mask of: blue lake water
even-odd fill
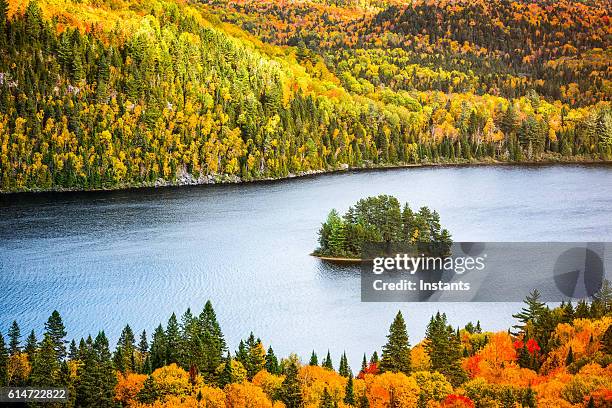
[[[271,183],[153,189],[111,192],[0,196],[0,330],[5,333],[14,318],[21,324],[23,334],[34,328],[39,334],[49,314],[56,308],[62,314],[70,337],[80,337],[104,329],[114,345],[123,326],[128,322],[137,333],[145,329],[149,334],[158,323],[165,323],[173,311],[180,316],[188,306],[198,314],[206,300],[211,298],[231,349],[252,331],[282,356],[294,351],[306,359],[313,348],[323,355],[329,347],[336,365],[341,351],[346,350],[353,368],[358,368],[362,355],[383,346],[390,322],[399,308],[404,313],[413,345],[424,336],[427,320],[438,310],[446,312],[452,325],[461,325],[479,319],[485,329],[505,329],[514,322],[511,315],[521,307],[516,303],[361,303],[359,271],[331,266],[308,255],[317,246],[317,230],[331,208],[344,211],[362,196],[390,193],[415,208],[425,205],[437,210],[456,241],[612,241],[612,166],[495,166],[418,168],[343,173]]]

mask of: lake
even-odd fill
[[[368,195],[391,194],[415,208],[425,205],[437,210],[456,241],[612,241],[612,166],[557,165],[551,166],[434,167],[338,173],[278,182],[84,193],[64,193],[0,196],[0,330],[5,334],[13,318],[20,323],[24,337],[34,328],[39,335],[48,316],[56,308],[64,318],[69,338],[80,337],[104,329],[114,345],[124,324],[129,323],[137,334],[145,328],[149,334],[174,311],[179,316],[189,307],[198,314],[207,299],[212,299],[222,328],[232,350],[252,331],[282,357],[295,350],[305,361],[314,348],[321,358],[330,348],[336,366],[342,351],[346,349],[352,368],[358,370],[363,353],[381,349],[395,312],[402,309],[413,345],[423,337],[429,317],[438,310],[446,312],[452,325],[458,326],[479,319],[485,330],[504,330],[514,323],[511,314],[521,309],[518,303],[361,303],[359,270],[331,266],[308,255],[317,245],[317,230],[331,208],[343,212],[357,200]]]

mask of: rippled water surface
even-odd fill
[[[343,349],[349,353],[352,365],[357,368],[363,351],[368,353],[384,344],[387,329],[397,309],[403,310],[413,344],[423,337],[429,317],[438,310],[446,311],[453,326],[480,319],[486,329],[506,329],[512,322],[511,314],[521,307],[512,303],[477,304],[407,303],[360,303],[359,272],[330,266],[308,255],[316,246],[316,232],[332,206],[342,211],[364,195],[392,194],[416,207],[425,205],[437,210],[456,241],[612,241],[612,168],[599,166],[496,167],[419,168],[337,174],[272,183],[109,192],[6,196],[0,198],[0,329],[5,334],[11,321],[16,318],[25,334],[33,328],[39,331],[53,309],[60,310],[71,338],[105,329],[113,344],[126,322],[136,331],[151,330],[174,311],[181,315],[188,306],[198,312],[208,298],[212,300],[231,348],[252,331],[282,355],[294,350],[306,358],[313,348],[324,354],[330,348],[336,362]]]

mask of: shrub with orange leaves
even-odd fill
[[[118,371],[117,376],[117,383],[115,387],[115,399],[123,405],[128,406],[133,405],[137,395],[143,387],[143,385],[148,376],[143,374],[129,373],[125,375]]]
[[[366,393],[371,408],[387,408],[393,401],[394,407],[403,408],[410,408],[416,406],[419,398],[420,389],[415,379],[409,377],[402,373],[386,372],[379,375],[365,375]]]
[[[247,382],[230,384],[225,387],[226,401],[226,408],[272,408],[273,406],[271,401],[261,388],[252,384]]]

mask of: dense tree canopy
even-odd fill
[[[409,5],[395,5],[388,1],[280,2],[270,1],[208,1],[201,4],[159,0],[153,2],[14,0],[3,2],[0,22],[0,190],[111,188],[125,186],[273,178],[340,168],[441,162],[549,160],[600,160],[612,156],[612,115],[610,111],[609,28],[607,8],[602,5],[563,1],[542,5],[506,0],[491,2],[413,2]]]

